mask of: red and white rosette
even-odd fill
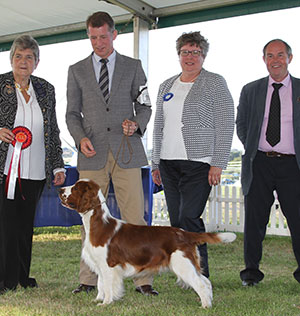
[[[14,147],[13,155],[12,156],[8,173],[6,180],[6,187],[7,199],[14,199],[15,191],[15,187],[17,175],[18,175],[18,179],[20,187],[21,194],[22,194],[20,177],[20,163],[22,150],[30,146],[32,142],[32,135],[31,131],[27,128],[23,126],[17,126],[12,131],[15,135],[15,140],[11,143]]]

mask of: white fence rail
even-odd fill
[[[213,188],[210,195],[204,212],[202,217],[205,223],[207,231],[223,231],[244,232],[244,201],[241,188],[240,187],[224,185],[225,186],[220,185]],[[285,217],[282,214],[278,201],[276,200],[272,207],[269,223],[267,229],[267,234],[290,236]],[[170,225],[165,198],[163,192],[159,192],[154,195],[152,221],[153,225]]]

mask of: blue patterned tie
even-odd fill
[[[273,83],[274,90],[272,94],[270,107],[268,123],[266,133],[266,139],[269,144],[273,147],[280,142],[281,124],[280,120],[281,112],[281,107],[279,93],[279,89],[284,85],[280,83],[279,84]]]
[[[102,92],[105,100],[107,104],[109,97],[109,77],[108,73],[107,64],[108,60],[106,59],[101,59],[100,61],[102,65],[101,66],[100,74],[99,79],[99,85]]]

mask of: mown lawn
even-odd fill
[[[284,237],[267,236],[264,245],[264,254],[261,267],[265,274],[265,279],[258,286],[250,288],[242,288],[238,273],[243,267],[243,257],[242,234],[238,234],[238,238],[234,243],[226,245],[209,245],[210,278],[213,285],[214,296],[213,307],[207,310],[202,309],[197,296],[191,289],[185,290],[177,286],[175,276],[169,273],[161,275],[155,277],[154,286],[160,293],[158,297],[146,297],[135,292],[132,280],[125,280],[126,293],[123,299],[108,306],[98,306],[93,302],[96,292],[87,295],[83,293],[75,295],[70,292],[78,285],[79,255],[81,246],[79,228],[75,226],[70,228],[58,228],[52,227],[35,229],[31,275],[37,279],[40,288],[25,290],[19,287],[16,291],[0,296],[0,316],[92,316],[96,315],[119,316],[127,316],[131,315],[144,316],[188,315],[239,316],[275,316],[300,315],[300,285],[294,280],[292,273],[297,266],[292,251],[290,238]]]

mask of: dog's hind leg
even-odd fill
[[[170,268],[177,276],[180,279],[189,286],[193,288],[200,298],[201,299],[202,307],[207,308],[212,306],[212,289],[210,281],[205,277],[197,272],[196,269],[192,263],[188,258],[184,257],[183,252],[177,250],[176,252],[171,255]]]

